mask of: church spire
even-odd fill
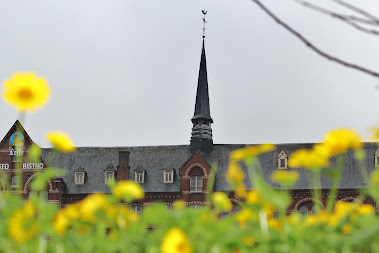
[[[190,148],[192,152],[196,150],[205,155],[209,153],[213,150],[213,144],[211,123],[214,123],[210,115],[208,84],[207,75],[206,58],[204,40],[204,32],[205,28],[203,28],[203,37],[202,50],[199,73],[195,107],[194,115],[191,120],[193,124],[191,138]],[[204,24],[206,23],[205,18],[206,11],[203,10],[204,18],[203,17]]]

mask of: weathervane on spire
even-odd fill
[[[207,12],[206,10],[202,10],[202,14],[204,15],[202,19],[204,24],[203,27],[203,38],[205,38],[205,24],[207,23],[205,19],[205,14],[206,16]]]

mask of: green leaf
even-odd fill
[[[47,169],[41,173],[38,174],[33,180],[31,184],[31,190],[36,191],[46,190],[46,186],[50,180],[57,177],[62,176],[65,174],[65,170],[61,169]]]

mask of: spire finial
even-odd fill
[[[207,11],[206,10],[202,10],[202,14],[204,15],[202,19],[203,21],[203,36],[201,37],[205,38],[205,24],[207,23],[205,17],[205,16],[207,13]]]

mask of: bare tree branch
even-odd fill
[[[317,47],[315,46],[308,40],[302,35],[287,24],[280,19],[274,14],[264,5],[258,0],[251,0],[260,7],[263,11],[273,19],[280,25],[300,40],[307,46],[315,52],[321,56],[329,60],[333,61],[346,67],[354,69],[373,76],[379,78],[379,73],[361,66],[346,61],[330,55],[321,50]]]
[[[379,30],[369,29],[360,25],[356,23],[357,21],[351,19],[350,17],[343,14],[337,13],[321,7],[312,3],[306,1],[300,0],[294,0],[294,1],[303,6],[315,11],[328,15],[341,21],[352,26],[358,30],[366,33],[375,35],[379,35]]]
[[[358,13],[361,15],[366,17],[377,22],[379,21],[379,18],[373,15],[362,9],[345,2],[341,0],[330,0],[342,6]]]

